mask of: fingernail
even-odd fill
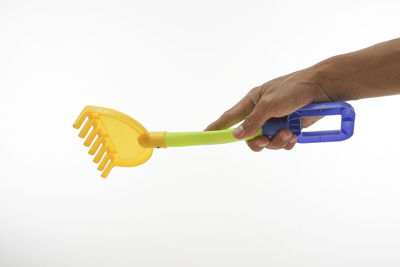
[[[244,129],[242,125],[239,126],[239,127],[234,130],[233,134],[237,137],[239,137],[239,138],[243,136],[244,132]]]
[[[291,135],[287,133],[285,133],[284,135],[283,133],[282,140],[286,142],[287,140],[288,142],[289,138],[291,138]]]

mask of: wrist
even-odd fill
[[[360,98],[355,94],[357,88],[355,88],[356,84],[352,82],[348,78],[350,73],[351,73],[348,69],[349,65],[348,64],[349,60],[346,55],[341,55],[329,58],[309,68],[312,74],[313,80],[316,85],[314,91],[314,97],[313,102],[323,102],[330,101],[334,102],[341,101],[354,100]]]

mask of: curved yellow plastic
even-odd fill
[[[79,137],[83,138],[87,136],[84,146],[92,146],[89,151],[89,154],[93,155],[96,153],[94,160],[95,163],[99,163],[98,170],[104,170],[101,176],[106,178],[114,166],[124,166],[122,167],[136,166],[144,163],[151,157],[153,149],[148,147],[144,147],[139,144],[140,137],[149,135],[148,131],[138,122],[127,115],[115,110],[107,108],[94,106],[86,106],[81,113],[73,125],[74,128],[79,129],[86,118],[86,122],[79,133]]]

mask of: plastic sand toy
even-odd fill
[[[85,138],[84,145],[90,147],[89,154],[94,156],[94,162],[99,163],[98,170],[103,171],[101,177],[106,178],[114,166],[127,167],[135,166],[145,163],[151,156],[154,148],[160,148],[230,143],[240,141],[233,136],[234,128],[223,130],[195,132],[149,132],[137,121],[124,113],[108,108],[93,106],[86,106],[72,126],[78,130],[83,125],[78,137]],[[280,130],[287,129],[297,136],[297,143],[311,143],[341,141],[350,138],[353,134],[354,127],[355,113],[351,105],[343,102],[313,103],[303,107],[285,117],[269,119],[264,124],[257,134],[244,140],[250,139],[261,135],[271,138]],[[331,115],[341,115],[341,129],[337,130],[305,132],[302,131],[301,118],[308,117],[328,116]]]

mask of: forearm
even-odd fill
[[[336,56],[323,61],[311,67],[310,70],[315,73],[316,80],[318,84],[316,102],[318,102],[318,95],[320,94],[321,98],[328,97],[333,101],[354,100],[364,98],[400,94],[400,39],[395,39],[390,41],[384,42],[361,50],[346,54]]]

